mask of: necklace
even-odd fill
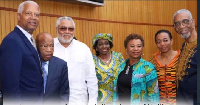
[[[109,64],[111,59],[111,53],[110,56],[108,60],[107,61],[102,59],[103,58],[99,57],[102,62],[106,64]]]
[[[128,75],[129,69],[130,69],[130,65],[129,64],[126,70],[125,74]]]

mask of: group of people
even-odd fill
[[[111,34],[105,33],[96,34],[92,39],[93,48],[97,54],[92,55],[91,51],[87,45],[77,40],[74,36],[75,24],[72,18],[68,17],[61,17],[57,19],[56,24],[57,37],[53,38],[48,32],[42,32],[37,35],[35,41],[32,34],[39,24],[40,9],[38,3],[31,1],[24,1],[18,6],[17,17],[18,23],[14,30],[5,37],[2,42],[0,48],[0,86],[3,96],[3,104],[8,105],[12,104],[15,105],[28,105],[32,104],[40,105],[44,104],[49,105],[98,105],[113,105],[139,105],[150,104],[155,105],[159,104],[166,105],[197,105],[197,33],[195,29],[195,24],[190,11],[183,9],[176,11],[173,17],[173,25],[176,32],[182,36],[185,40],[181,49],[179,50],[173,50],[172,47],[173,41],[171,33],[167,30],[159,30],[155,35],[155,42],[159,52],[155,53],[149,61],[143,59],[144,40],[142,36],[134,33],[127,36],[124,41],[124,45],[127,57],[126,61],[122,55],[122,54],[111,50],[113,46],[113,38]]]

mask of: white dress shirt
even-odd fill
[[[73,39],[70,45],[66,48],[60,44],[57,38],[54,38],[54,56],[58,57],[66,61],[68,66],[68,75],[70,91],[69,101],[69,105],[93,105],[97,104],[98,90],[98,83],[96,75],[95,66],[92,56],[92,54],[88,46],[85,44],[79,41]],[[88,99],[88,95],[89,93],[89,97]]]
[[[22,33],[26,34],[25,35],[32,45],[33,45],[33,41],[32,43],[31,38],[32,37],[34,36],[30,34],[18,25],[15,27],[18,27],[22,32]]]

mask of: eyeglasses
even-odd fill
[[[62,27],[58,29],[62,31],[67,31],[68,29],[69,32],[73,32],[75,28],[73,27]]]
[[[42,45],[39,47],[43,50],[47,50],[49,47],[51,51],[52,50],[54,49],[54,45]]]
[[[181,24],[184,26],[190,25],[189,24],[190,20],[188,19],[183,19],[182,21],[174,22],[174,28],[180,28]]]

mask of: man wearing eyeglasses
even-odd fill
[[[181,37],[185,39],[185,41],[182,46],[181,52],[178,63],[177,70],[177,94],[177,105],[196,105],[197,103],[197,33],[195,29],[195,23],[193,18],[191,12],[185,9],[181,9],[176,12],[175,13],[173,17],[174,27],[175,31],[179,34],[181,35]]]
[[[53,56],[54,48],[54,40],[52,36],[48,33],[42,32],[44,33],[39,33],[36,38],[36,44],[41,54],[42,67],[43,71],[44,89],[44,104],[47,105],[64,105],[68,104],[69,96],[69,89],[68,74],[68,70],[67,63],[63,60]]]
[[[68,17],[61,17],[57,19],[56,26],[57,34],[57,38],[54,39],[54,56],[55,56],[64,60],[68,63],[68,70],[69,82],[70,92],[69,101],[69,105],[94,105],[97,103],[98,91],[98,84],[95,69],[95,67],[91,51],[87,45],[77,40],[73,39],[74,35],[75,24],[72,18]]]

